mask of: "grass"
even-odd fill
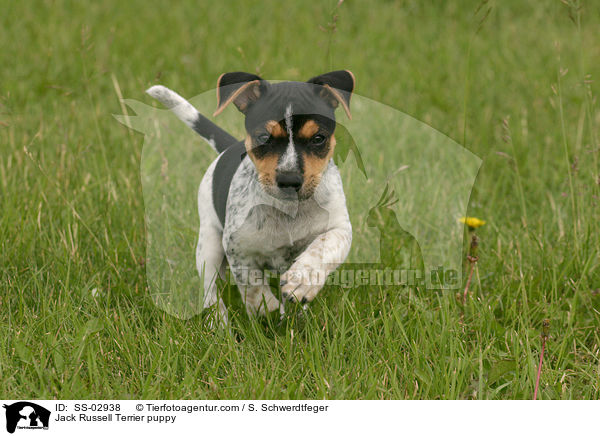
[[[435,4],[413,1],[348,2],[335,8],[337,2],[188,3],[163,8],[139,2],[3,2],[0,83],[0,342],[0,398],[283,398],[532,399],[545,318],[551,322],[538,399],[599,399],[600,255],[597,83],[600,49],[597,40],[600,12],[593,2],[446,2]],[[483,159],[468,212],[489,222],[479,230],[479,259],[465,306],[460,290],[431,292],[413,288],[328,288],[302,317],[292,316],[286,325],[247,319],[238,303],[232,306],[232,335],[206,330],[202,315],[182,321],[156,308],[148,294],[144,268],[145,248],[144,208],[139,173],[143,136],[118,124],[110,114],[123,112],[116,86],[125,97],[149,101],[142,90],[160,82],[189,97],[211,88],[222,71],[243,70],[297,81],[338,67],[351,69],[358,79],[357,93],[389,105],[424,121],[459,142]]]

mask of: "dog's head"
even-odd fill
[[[257,169],[259,180],[266,192],[280,199],[306,199],[312,196],[332,156],[336,144],[334,133],[336,124],[334,110],[341,105],[350,119],[349,104],[355,81],[351,71],[341,70],[321,75],[304,82],[292,82],[270,83],[253,74],[241,72],[225,73],[218,79],[216,116],[231,102],[245,115],[246,138],[245,143],[247,153]]]

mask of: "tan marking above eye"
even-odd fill
[[[266,130],[274,137],[277,138],[283,138],[287,136],[287,132],[283,129],[279,123],[273,120],[269,120],[265,125]]]
[[[309,120],[304,123],[304,124],[298,133],[300,138],[309,139],[313,136],[319,131],[319,127],[317,123],[313,120]]]

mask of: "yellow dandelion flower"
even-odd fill
[[[460,222],[465,224],[468,226],[470,230],[473,230],[478,228],[486,224],[486,221],[475,217],[463,217],[459,219]]]

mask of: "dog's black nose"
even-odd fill
[[[284,172],[276,174],[276,183],[280,189],[293,189],[298,192],[301,187],[303,181],[301,173],[296,172]]]

